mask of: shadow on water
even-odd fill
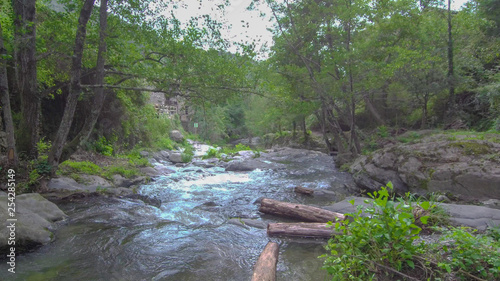
[[[249,280],[252,273],[252,268],[266,243],[271,240],[280,243],[280,253],[278,265],[278,280],[325,280],[326,272],[320,269],[322,261],[316,257],[324,253],[325,240],[268,238],[265,229],[255,228],[227,223],[230,218],[247,218],[266,223],[270,222],[287,221],[272,216],[259,214],[256,200],[262,197],[321,206],[343,198],[348,192],[346,185],[352,184],[350,176],[335,169],[332,158],[327,155],[298,150],[266,155],[266,161],[284,164],[286,169],[246,172],[225,172],[223,168],[179,167],[165,165],[176,172],[159,178],[154,182],[140,187],[139,192],[144,195],[156,197],[162,200],[161,208],[146,205],[140,201],[100,197],[59,205],[71,217],[66,224],[58,229],[54,242],[33,252],[22,255],[17,260],[18,268],[14,280],[203,280]],[[297,195],[292,191],[296,185],[334,191],[333,195],[320,198]],[[0,271],[6,266],[0,265]]]

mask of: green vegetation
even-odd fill
[[[490,148],[488,144],[475,142],[473,141],[459,141],[450,143],[451,148],[452,147],[456,147],[462,149],[466,155],[480,155],[487,154],[490,152]]]
[[[456,276],[463,280],[471,280],[474,276],[483,280],[498,280],[500,277],[500,252],[497,250],[500,249],[500,242],[497,229],[490,230],[488,234],[477,234],[477,230],[469,228],[462,227],[460,228],[452,228],[448,230],[444,230],[443,235],[440,239],[440,243],[432,245],[429,250],[437,260],[435,262],[441,269],[448,273],[456,272]]]
[[[364,210],[359,206],[357,212],[348,215],[351,219],[341,222],[335,222],[335,229],[342,234],[334,236],[328,243],[327,249],[330,253],[327,257],[324,268],[331,274],[334,280],[373,280],[376,276],[375,272],[382,270],[386,267],[392,268],[399,272],[409,268],[415,268],[414,256],[422,253],[422,248],[414,242],[422,229],[416,223],[427,224],[429,216],[424,214],[428,213],[435,205],[427,201],[414,205],[401,199],[395,202],[389,193],[393,184],[389,183],[387,187],[383,187],[380,191],[369,194],[374,200],[365,200],[371,206]],[[416,216],[414,212],[416,205],[424,211]],[[364,213],[370,216],[360,216]]]
[[[217,158],[222,159],[223,155],[232,156],[236,155],[239,151],[252,151],[254,154],[253,158],[257,158],[260,157],[260,151],[251,149],[249,146],[239,143],[233,147],[229,146],[225,146],[219,149],[215,148],[210,148],[205,155],[202,156],[202,159]]]
[[[89,161],[85,161],[77,162],[68,160],[60,164],[58,169],[57,174],[60,175],[68,176],[74,179],[78,182],[82,182],[81,175],[93,175],[100,176],[109,180],[111,180],[113,175],[118,174],[126,178],[132,178],[142,174],[138,168],[143,165],[136,165],[133,163],[125,161],[126,160],[118,161],[121,159],[116,159],[115,164],[109,165],[104,165],[101,167]]]
[[[413,278],[417,280],[449,280],[450,275],[461,280],[468,280],[472,277],[484,278],[483,280],[492,280],[500,278],[500,237],[498,229],[491,229],[485,234],[476,234],[477,230],[449,227],[447,214],[435,201],[432,195],[429,201],[411,196],[396,199],[390,194],[393,185],[389,182],[386,187],[369,195],[373,200],[364,200],[368,207],[358,206],[356,212],[347,215],[349,219],[332,223],[339,234],[333,236],[326,247],[329,253],[319,258],[325,258],[324,267],[334,280],[377,280],[384,277],[393,280],[404,278]],[[427,244],[421,240],[423,232],[435,232],[442,233],[439,242]]]

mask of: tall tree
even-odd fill
[[[74,139],[65,146],[63,152],[61,160],[65,160],[75,151],[77,147],[83,145],[88,139],[97,121],[102,109],[106,97],[106,93],[104,87],[99,87],[94,89],[94,95],[90,114],[86,119],[83,127]],[[103,85],[105,76],[105,65],[107,49],[106,40],[107,36],[108,0],[100,0],[100,11],[99,15],[100,29],[99,33],[100,35],[95,76],[95,81],[96,85]]]
[[[81,87],[80,83],[82,68],[82,61],[84,45],[87,31],[87,26],[94,4],[95,0],[86,0],[81,8],[76,35],[72,60],[70,83],[70,88],[65,107],[64,114],[62,119],[51,149],[48,160],[52,167],[52,172],[55,173],[70,129],[72,124],[78,98],[81,92]]]
[[[0,24],[0,91],[2,107],[4,121],[5,125],[5,129],[7,134],[7,143],[8,159],[14,167],[18,165],[18,158],[16,150],[16,146],[14,134],[14,127],[11,110],[9,89],[7,76],[6,65],[7,64],[6,60],[7,54],[3,41],[3,35],[1,23]]]
[[[32,157],[36,156],[36,143],[38,143],[41,108],[41,98],[38,91],[37,82],[36,43],[36,24],[35,20],[36,14],[36,0],[12,0],[12,4],[14,15],[15,39],[15,55],[16,61],[15,66],[17,74],[18,83],[12,86],[14,93],[20,94],[22,119],[19,128],[20,131],[18,139],[20,150],[27,152]]]

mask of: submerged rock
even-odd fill
[[[54,240],[54,236],[53,231],[55,227],[54,222],[62,220],[67,216],[55,204],[49,201],[37,193],[30,193],[16,196],[15,201],[16,204],[15,217],[15,241],[16,252],[20,252],[29,250],[37,246],[46,244]],[[8,245],[8,238],[10,234],[10,230],[6,227],[12,223],[6,220],[13,217],[8,217],[9,211],[6,204],[0,204],[0,219],[4,224],[0,231],[0,250],[1,252],[13,245]],[[0,202],[7,202],[7,195],[0,193]]]

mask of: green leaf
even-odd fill
[[[421,203],[420,202],[420,206],[425,210],[428,210],[430,207],[430,202],[426,201],[425,201]]]
[[[428,222],[429,216],[422,216],[420,219],[423,224],[426,225]]]
[[[410,260],[407,260],[406,262],[408,265],[409,266],[413,269],[415,268],[414,262]]]

